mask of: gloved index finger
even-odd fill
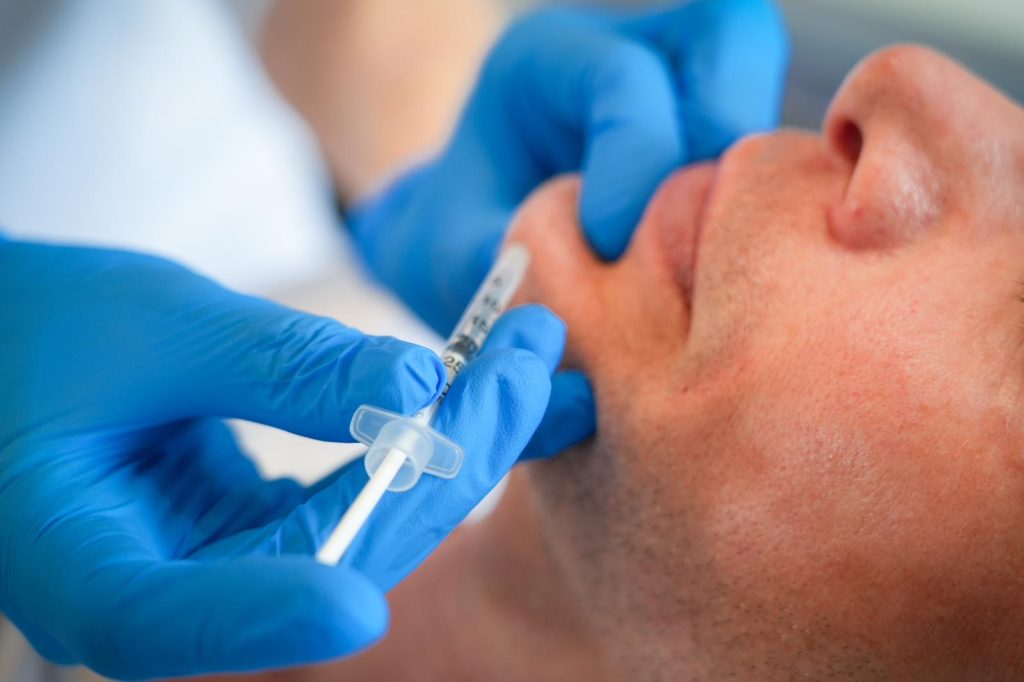
[[[396,411],[413,411],[435,399],[444,384],[445,370],[438,356],[426,348],[389,337],[367,335],[334,320],[295,311],[261,299],[216,290],[206,298],[198,313],[186,310],[188,342],[180,344],[180,357],[174,366],[190,369],[176,372],[170,379],[183,416],[209,416],[241,418],[281,428],[301,435],[328,440],[348,440],[347,425],[360,404],[371,403]]]
[[[584,231],[597,254],[611,260],[622,254],[647,203],[662,180],[683,161],[686,156],[680,131],[673,80],[665,59],[647,45],[613,29],[609,22],[572,12],[553,10],[536,14],[513,28],[494,52],[491,67],[507,76],[506,89],[517,96],[507,98],[519,136],[550,174],[582,168],[584,179],[580,213]]]

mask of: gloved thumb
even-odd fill
[[[429,349],[388,337],[366,335],[333,320],[292,310],[265,300],[228,293],[224,300],[208,308],[202,319],[190,321],[189,326],[194,332],[179,363],[191,369],[173,381],[184,416],[234,417],[259,422],[303,435],[326,440],[349,440],[348,429],[352,414],[362,403],[409,414],[432,401],[443,387],[446,374],[439,357]]]

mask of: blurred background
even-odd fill
[[[882,46],[900,42],[924,43],[952,56],[1020,102],[1024,100],[1024,3],[1017,0],[797,0],[779,0],[792,33],[794,53],[784,115],[786,123],[806,127],[818,127],[830,98],[849,69],[867,53]]]
[[[368,281],[353,258],[332,204],[336,192],[348,202],[367,196],[413,162],[429,157],[444,142],[485,51],[509,20],[537,3],[506,0],[293,0],[275,6],[267,0],[0,0],[0,229],[9,236],[140,249],[169,256],[238,289],[269,296],[296,307],[331,316],[369,332],[392,334],[435,347],[439,341],[394,299]],[[849,69],[868,52],[893,42],[923,42],[951,55],[1019,101],[1024,99],[1024,2],[1017,0],[780,0],[792,33],[793,61],[784,112],[785,124],[817,128],[830,99]],[[237,429],[267,475],[313,481],[355,454],[352,448],[307,440],[245,423]],[[14,632],[0,622],[0,681],[64,680],[64,674],[34,661]],[[309,118],[325,117],[332,133],[315,138],[295,106]]]

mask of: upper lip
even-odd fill
[[[685,305],[692,312],[697,270],[704,233],[707,210],[711,200],[717,174],[717,164],[704,163],[684,168],[665,182],[671,184],[663,201],[666,202],[664,220],[667,240],[666,247],[670,266],[682,291]]]

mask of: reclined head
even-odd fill
[[[919,47],[897,47],[875,54],[855,69],[833,101],[821,134],[786,132],[743,139],[716,164],[685,168],[666,181],[652,202],[623,260],[609,265],[592,257],[575,221],[578,184],[574,177],[557,180],[535,194],[522,210],[510,238],[533,245],[534,259],[526,296],[547,304],[566,319],[571,333],[567,361],[588,371],[598,396],[599,434],[592,442],[555,460],[531,467],[529,478],[545,520],[545,539],[587,617],[625,679],[680,678],[684,672],[700,679],[999,679],[1024,670],[1024,111],[954,63]]]

